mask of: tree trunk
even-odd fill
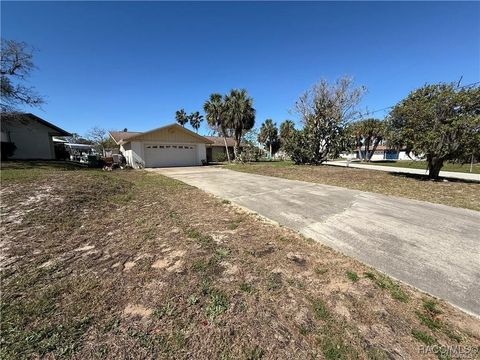
[[[444,160],[441,158],[433,156],[427,156],[428,168],[429,174],[428,172],[428,177],[431,179],[437,180],[439,177],[439,173],[443,165]]]
[[[271,142],[269,146],[270,160],[272,160],[272,146]]]
[[[234,149],[235,161],[239,161],[240,159],[240,154],[241,150],[240,149],[240,145],[241,137],[235,139],[235,144]]]
[[[370,153],[370,138],[366,138],[368,139],[365,142],[365,160],[366,162],[370,162],[370,160],[373,154]]]
[[[225,147],[227,159],[230,164],[231,161],[230,156],[228,148],[227,140],[224,132],[223,135],[223,136]]]
[[[381,138],[378,138],[374,140],[373,147],[370,155],[368,160],[370,163],[371,158],[375,152],[381,140]]]

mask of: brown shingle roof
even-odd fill
[[[206,136],[204,137],[213,142],[210,146],[220,146],[224,147],[225,146],[224,139],[223,137],[211,136]],[[227,144],[229,147],[233,147],[235,144],[235,140],[232,138],[227,138]]]
[[[140,132],[134,132],[116,131],[110,131],[110,134],[116,143],[118,143],[122,140],[124,140],[128,138],[142,133]]]

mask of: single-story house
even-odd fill
[[[1,139],[2,145],[13,144],[14,148],[13,154],[7,158],[12,159],[21,159],[25,160],[30,159],[52,160],[56,158],[53,137],[56,136],[71,136],[70,133],[37,116],[30,113],[24,113],[10,112],[10,113],[0,113],[1,131]]]
[[[227,157],[225,145],[225,141],[223,137],[213,136],[204,136],[213,143],[208,144],[206,148],[207,152],[207,162],[219,162],[227,160]],[[232,160],[234,157],[234,153],[235,139],[227,137],[226,139],[227,143],[228,151]]]
[[[421,160],[421,158],[408,153],[405,149],[400,149],[400,150],[388,147],[387,145],[381,144],[377,146],[370,160],[372,161],[391,160],[393,161],[398,160]],[[363,146],[356,149],[354,153],[348,154],[341,154],[340,156],[344,158],[357,159],[365,159],[365,147]],[[369,150],[372,151],[373,147],[372,145]]]
[[[125,158],[128,165],[134,168],[153,167],[188,166],[201,165],[207,162],[206,146],[212,143],[212,141],[175,123],[145,132],[111,131],[110,135],[115,142],[120,146],[120,151]]]

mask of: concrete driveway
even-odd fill
[[[480,317],[480,212],[394,197],[324,185],[237,172],[225,169],[209,167],[150,169],[150,170],[179,180],[242,206],[340,251],[426,292],[446,300],[467,312]]]

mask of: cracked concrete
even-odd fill
[[[444,299],[467,312],[480,316],[480,212],[441,205],[324,185],[244,173],[214,167],[191,167],[187,168],[167,168],[150,170],[179,180],[237,204],[334,248],[434,296]]]

